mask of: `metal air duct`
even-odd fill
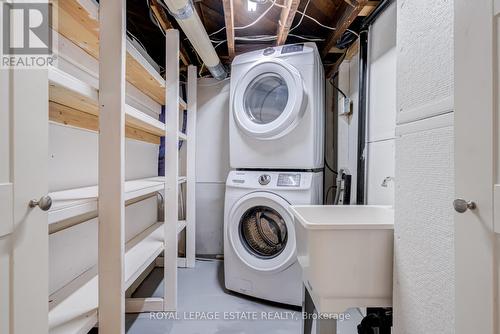
[[[211,73],[213,77],[219,80],[226,78],[227,74],[225,69],[221,62],[200,19],[191,1],[189,0],[163,0],[169,12],[176,20],[183,31],[190,41],[204,63],[204,64]]]

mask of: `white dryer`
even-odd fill
[[[234,58],[232,64],[230,90],[230,164],[232,168],[277,169],[318,169],[324,166],[324,110],[325,106],[324,85],[324,71],[318,51],[314,42],[273,47],[240,55]]]
[[[302,302],[302,287],[301,270],[296,258],[296,242],[293,216],[289,209],[289,205],[308,204],[321,204],[323,177],[322,172],[280,172],[258,171],[231,171],[226,182],[225,215],[224,224],[224,261],[225,285],[227,289],[251,296],[276,302],[300,306]]]

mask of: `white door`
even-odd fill
[[[48,116],[48,85],[47,70],[0,70],[0,333],[20,334],[47,333],[48,329],[48,226],[47,213],[38,207],[30,208],[28,203],[33,199],[38,199],[48,193],[47,174]]]
[[[235,89],[233,107],[234,118],[240,130],[248,136],[262,140],[279,138],[290,132],[299,122],[303,114],[307,100],[301,75],[294,67],[278,59],[261,61],[255,65],[239,80]]]
[[[500,0],[486,0],[478,1],[456,0],[454,17],[455,59],[455,190],[456,197],[455,204],[455,262],[456,277],[455,318],[455,334],[468,334],[472,333],[491,334],[498,332],[498,309],[497,304],[498,285],[497,264],[499,235],[493,231],[500,232],[500,219],[493,214],[500,214],[498,203],[500,199],[500,191],[494,194],[495,184],[500,183],[499,148],[499,125],[498,121],[499,85],[499,46]]]

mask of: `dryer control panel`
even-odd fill
[[[281,190],[286,191],[295,191],[305,189],[310,189],[313,179],[319,176],[322,180],[322,173],[291,171],[242,171],[231,171],[228,176],[226,184],[228,187],[252,189]]]
[[[301,175],[300,173],[279,173],[278,176],[277,186],[286,187],[300,187]]]

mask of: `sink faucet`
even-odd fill
[[[386,176],[388,177],[385,177],[381,185],[383,187],[387,187],[389,182],[392,181],[394,181],[394,177],[390,176]]]

